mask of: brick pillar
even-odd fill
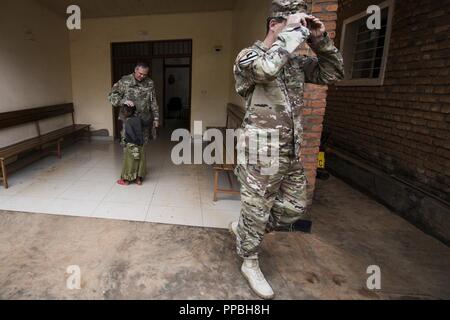
[[[326,106],[327,92],[327,86],[322,86],[307,84],[305,88],[304,130],[304,135],[305,141],[303,147],[303,153],[302,160],[306,169],[309,182],[308,190],[309,196],[309,200],[312,201],[316,183],[316,174],[318,162],[318,156]],[[311,12],[325,23],[327,31],[332,39],[335,38],[338,3],[338,0],[308,0],[308,5]],[[306,46],[301,53],[312,56],[313,52]]]

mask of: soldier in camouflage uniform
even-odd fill
[[[154,83],[148,76],[149,72],[149,66],[144,63],[138,63],[133,74],[125,76],[117,83],[113,87],[111,92],[108,97],[113,107],[121,107],[124,105],[135,106],[137,111],[137,116],[146,123],[151,122],[152,117],[154,127],[159,127],[159,109],[156,98]],[[151,127],[144,127],[144,139],[146,144],[149,142],[151,134]],[[121,138],[122,145],[124,143],[124,132],[122,129]],[[119,118],[124,121],[122,113]]]
[[[275,230],[290,230],[295,223],[311,228],[311,218],[307,211],[307,178],[300,158],[303,139],[303,122],[302,115],[304,104],[303,100],[305,83],[326,85],[344,78],[343,58],[326,32],[324,24],[318,18],[306,14],[307,6],[303,0],[274,0],[268,24],[268,33],[264,42],[258,41],[252,47],[245,49],[238,55],[234,69],[237,93],[246,100],[247,111],[243,125],[243,132],[247,133],[257,130],[279,130],[279,166],[277,174],[265,175],[262,171],[264,166],[261,162],[238,164],[235,172],[241,184],[242,211],[239,222],[232,223],[230,228],[236,237],[238,254],[245,260],[241,270],[252,288],[261,298],[270,299],[274,297],[274,292],[259,269],[258,251],[265,234]],[[318,56],[313,58],[299,55],[297,52],[305,41]],[[245,154],[253,152],[245,146]]]

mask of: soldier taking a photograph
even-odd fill
[[[238,164],[235,172],[241,184],[241,194],[242,208],[239,221],[231,224],[230,229],[237,239],[237,252],[244,260],[241,270],[254,292],[263,299],[273,299],[274,291],[260,270],[258,255],[265,234],[280,230],[293,230],[295,225],[301,231],[309,232],[311,228],[311,217],[307,210],[307,179],[301,160],[303,137],[303,121],[304,93],[305,83],[328,85],[344,78],[343,58],[327,33],[324,23],[314,16],[307,14],[307,4],[301,0],[274,0],[267,23],[267,34],[264,41],[258,41],[251,47],[239,52],[234,68],[237,93],[245,99],[247,112],[243,124],[243,132],[249,133],[260,130],[279,130],[279,168],[276,174],[265,175],[262,170],[265,164]],[[318,57],[308,57],[298,54],[299,49],[306,42]],[[246,147],[246,154],[256,151]]]

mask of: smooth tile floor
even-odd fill
[[[0,210],[19,211],[24,212],[87,217],[191,226],[226,228],[230,222],[238,219],[240,211],[239,197],[222,195],[217,203],[213,202],[213,173],[211,165],[187,165],[175,166],[171,160],[172,144],[167,134],[151,143],[147,149],[148,175],[143,186],[131,185],[127,187],[121,186],[116,183],[120,176],[122,161],[122,148],[116,143],[105,141],[82,141],[63,149],[63,158],[59,159],[49,156],[15,173],[10,176],[10,189],[5,189],[0,185]],[[225,175],[220,182],[228,186],[228,181]]]

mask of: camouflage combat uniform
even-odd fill
[[[307,210],[307,178],[300,158],[303,139],[303,128],[304,86],[306,82],[323,85],[329,84],[343,78],[343,58],[326,33],[316,44],[308,42],[318,58],[302,56],[295,54],[301,44],[310,39],[310,30],[298,24],[288,26],[280,33],[276,42],[269,48],[259,41],[249,48],[245,49],[238,55],[234,69],[237,93],[245,99],[247,111],[243,125],[243,132],[249,132],[253,130],[279,130],[279,172],[272,175],[264,175],[261,171],[263,164],[243,164],[237,165],[235,172],[241,184],[241,193],[242,209],[238,229],[237,249],[239,255],[245,258],[257,257],[259,248],[265,233],[280,229],[289,230],[295,222],[301,224],[309,231],[311,227],[311,218]],[[297,6],[303,2],[278,0],[279,3]]]
[[[135,79],[134,74],[131,74],[123,77],[119,82],[114,85],[111,92],[108,97],[111,104],[115,107],[121,107],[127,100],[131,101],[135,104],[137,111],[137,116],[145,123],[150,123],[154,120],[159,120],[159,109],[156,98],[154,83],[151,79],[147,78],[140,82]],[[147,126],[148,127],[144,127],[144,139],[146,144],[149,142],[151,134],[151,128]],[[124,133],[122,129],[122,144],[124,137]],[[123,116],[120,114],[120,119],[124,121]]]

